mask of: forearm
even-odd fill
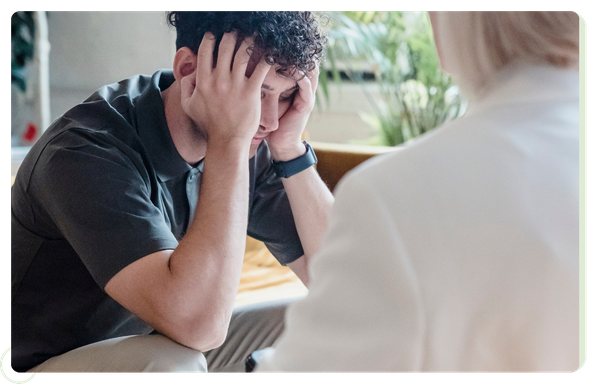
[[[201,249],[206,253],[217,253],[226,255],[243,253],[245,244],[245,235],[247,226],[249,189],[248,152],[248,145],[232,146],[212,146],[209,142],[204,162],[203,179],[195,214],[192,222],[185,236],[177,249],[175,253],[197,253]]]
[[[327,226],[328,215],[334,200],[333,196],[314,168],[312,167],[289,178],[283,178],[283,184],[289,199],[296,227],[308,262],[310,262],[310,258],[319,250],[321,242]]]
[[[288,178],[283,178],[283,184],[289,200],[298,234],[304,250],[304,256],[288,265],[307,287],[310,282],[310,278],[308,266],[312,258],[320,248],[323,237],[327,228],[328,216],[334,200],[332,195],[314,168],[309,168]]]
[[[242,268],[248,213],[248,189],[249,181],[247,143],[243,148],[216,146],[209,144],[205,159],[202,188],[200,193],[195,216],[185,236],[171,256],[170,269],[174,284],[174,291],[190,300],[185,304],[195,313],[191,316],[208,316],[210,322],[216,322],[216,327],[227,327],[233,306]]]
[[[328,215],[334,200],[333,196],[313,166],[290,177],[281,179],[285,189],[291,207],[295,225],[304,250],[304,256],[288,265],[307,287],[309,282],[308,265],[313,255],[319,250],[322,238],[327,227]],[[285,148],[271,147],[272,158],[276,161],[290,161],[306,153],[306,146],[300,141]]]

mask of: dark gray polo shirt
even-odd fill
[[[153,330],[137,317],[110,298],[103,290],[106,283],[119,271],[134,261],[159,250],[174,249],[185,233],[195,209],[202,177],[202,163],[192,167],[181,158],[172,141],[167,125],[160,91],[170,86],[174,80],[171,71],[158,71],[152,76],[135,76],[116,84],[105,86],[54,122],[33,147],[21,166],[12,189],[12,365],[16,372],[27,370],[51,357],[90,343],[118,336],[149,333]],[[272,172],[268,147],[263,142],[250,162],[250,204],[248,234],[264,242],[282,265],[292,262],[303,254],[288,201],[280,179]]]

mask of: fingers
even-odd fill
[[[249,47],[251,46],[253,42],[252,38],[246,38],[241,42],[240,46],[237,51],[232,65],[232,71],[237,77],[241,78],[246,75],[246,70],[250,65],[250,61],[251,57],[248,52]]]
[[[315,68],[309,73],[311,86],[312,87],[313,95],[314,93],[315,95],[318,84],[319,75],[320,71],[319,67],[319,63],[317,61]]]
[[[213,69],[213,65],[216,70],[222,73],[229,73],[233,68],[233,59],[236,52],[237,32],[231,32],[223,34],[218,50],[218,54],[216,57],[216,64],[213,59],[216,43],[216,37],[210,32],[206,32],[198,49],[197,63],[200,73],[211,73]],[[237,52],[239,55],[240,51],[247,56],[246,50],[251,43],[251,39],[246,39],[242,44]],[[240,63],[244,63],[241,59]],[[249,61],[245,59],[245,63]],[[236,58],[239,56],[236,53]]]
[[[251,55],[248,52],[249,48],[254,44],[252,37],[244,38],[236,52],[237,35],[234,31],[230,33],[225,33],[220,44],[216,68],[221,73],[230,73],[235,80],[242,81],[247,76],[251,86],[261,86],[271,66],[265,62],[264,57],[258,50],[252,50]]]
[[[313,70],[299,80],[298,81],[298,92],[294,100],[293,106],[297,111],[310,113],[313,109],[316,97],[316,91],[318,84],[318,80],[319,70],[317,66]]]
[[[198,49],[197,58],[197,75],[211,73],[213,65],[213,53],[215,48],[216,40],[215,36],[211,32],[206,32],[204,36]]]
[[[216,66],[219,71],[227,72],[231,71],[232,66],[232,62],[236,44],[237,38],[237,33],[233,32],[224,34],[220,43],[218,53],[217,64]]]
[[[316,90],[318,86],[319,72],[319,67],[317,62],[315,68],[301,78],[298,82],[299,89],[298,92],[300,97],[308,101],[311,95],[314,97]]]
[[[268,64],[262,55],[261,55],[259,60],[254,70],[249,78],[249,82],[252,86],[257,87],[261,87],[267,74],[272,66]]]

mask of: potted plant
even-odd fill
[[[15,12],[11,18],[11,125],[12,147],[31,146],[39,136],[42,130],[48,126],[50,117],[49,96],[48,63],[49,44],[47,38],[47,32],[46,13],[41,11],[35,12],[29,11],[25,12]]]
[[[330,33],[330,45],[328,49],[328,63],[331,71],[338,82],[342,69],[352,81],[365,85],[369,82],[365,77],[371,72],[377,87],[377,92],[370,91],[368,87],[362,86],[373,112],[360,114],[363,120],[377,129],[378,135],[369,141],[370,144],[392,146],[404,143],[463,113],[466,105],[460,96],[459,90],[439,67],[428,16],[422,12],[342,12],[331,14],[335,24]]]

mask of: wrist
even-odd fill
[[[269,148],[273,160],[279,162],[283,162],[292,160],[301,156],[306,153],[306,147],[301,140],[295,143],[295,144],[285,148],[278,148],[274,146]]]
[[[240,138],[231,138],[220,140],[211,138],[207,142],[207,155],[209,152],[218,156],[229,157],[234,156],[239,154],[243,159],[244,155],[247,159],[250,149],[250,145],[249,140],[244,139]]]
[[[317,159],[313,149],[307,142],[303,142],[303,146],[305,147],[305,152],[300,156],[288,161],[280,161],[272,160],[272,166],[274,171],[277,176],[284,178],[288,178],[293,176],[309,168],[317,163]]]

